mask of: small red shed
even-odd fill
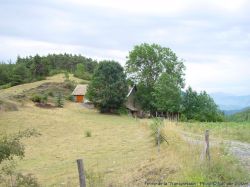
[[[78,84],[72,93],[73,97],[74,96],[75,101],[80,103],[84,102],[85,96],[87,89],[87,85],[83,85],[79,84],[79,86]]]

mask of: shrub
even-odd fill
[[[48,94],[49,96],[54,97],[54,92],[53,91],[49,91]]]
[[[88,84],[90,82],[86,80],[83,80],[79,83],[82,84]]]
[[[31,175],[33,174],[29,174],[25,175],[21,173],[18,173],[16,177],[16,186],[19,187],[19,186],[22,187],[39,187],[40,185],[38,183],[36,178]]]
[[[6,89],[11,87],[12,86],[11,83],[6,84],[2,85],[1,84],[0,89]]]
[[[69,80],[69,74],[66,70],[66,72],[64,72],[64,76],[66,82],[67,81]]]
[[[21,140],[24,138],[28,138],[32,136],[38,136],[42,134],[38,133],[35,129],[28,129],[15,134],[6,136],[0,136],[0,168],[0,186],[12,186],[19,187],[38,187],[39,185],[37,181],[31,174],[25,175],[24,175],[20,173],[16,173],[15,168],[16,170],[16,163],[14,159],[17,158],[23,158],[25,149],[23,144]],[[11,181],[8,180],[11,179]]]
[[[69,80],[65,80],[64,83],[63,87],[68,89],[73,90],[75,87],[76,86],[76,82],[74,81]]]
[[[39,95],[33,95],[31,98],[31,99],[33,102],[37,102],[40,103],[41,101],[41,96]]]
[[[124,107],[119,108],[117,111],[118,114],[121,115],[127,115],[128,114],[128,110],[123,106]]]
[[[50,70],[49,75],[50,76],[61,73],[65,73],[64,72],[63,70],[53,69],[55,70]]]
[[[31,99],[33,102],[42,103],[47,103],[48,99],[48,95],[47,94],[39,95],[36,94],[32,96]]]
[[[67,100],[72,101],[73,103],[74,99],[74,96],[70,94],[69,96],[68,94]]]
[[[56,106],[62,108],[64,104],[63,99],[63,97],[61,93],[58,93],[57,97],[56,98]]]
[[[85,137],[91,137],[92,135],[91,131],[90,130],[86,130],[85,133]]]

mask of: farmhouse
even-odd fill
[[[87,89],[87,85],[85,85],[79,84],[79,86],[78,84],[72,93],[73,97],[74,95],[74,99],[76,102],[80,102],[80,103],[84,102],[85,98],[85,96]]]
[[[125,105],[126,107],[133,116],[140,116],[141,114],[141,108],[135,101],[135,94],[137,90],[137,88],[134,84],[134,86],[129,88],[129,91],[127,95],[127,99]]]

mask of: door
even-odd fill
[[[84,96],[82,95],[77,95],[76,97],[76,101],[79,102],[83,102]]]

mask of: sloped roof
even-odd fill
[[[131,87],[129,85],[129,91],[127,95],[127,97],[129,97],[135,88],[136,91],[136,86],[135,85]]]
[[[72,95],[85,95],[87,90],[87,85],[85,85],[79,84],[79,86],[78,84],[72,93]]]
[[[127,103],[129,102],[125,103],[126,108],[132,111],[138,111],[138,109],[129,103]]]

